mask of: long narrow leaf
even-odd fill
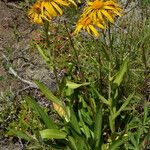
[[[37,43],[36,46],[39,52],[43,58],[46,63],[49,62],[50,62],[50,59],[49,58],[45,53],[44,51]]]
[[[38,87],[39,87],[42,92],[46,97],[46,98],[55,103],[61,106],[62,107],[64,107],[62,102],[55,96],[53,94],[43,83],[36,80],[35,82]]]
[[[70,122],[73,129],[79,134],[81,134],[81,133],[78,121],[77,120],[75,113],[72,107],[70,110],[71,117],[70,115]]]
[[[79,84],[69,81],[67,81],[66,84],[67,87],[71,89],[76,89],[82,86],[90,85],[88,84],[90,83],[85,83]]]
[[[110,105],[108,100],[103,97],[94,87],[92,87],[95,92],[101,101],[105,104],[109,106]]]
[[[36,140],[34,138],[26,134],[21,131],[20,131],[13,129],[9,129],[9,131],[10,131],[18,137],[25,140],[30,141]]]
[[[128,97],[122,105],[118,111],[114,114],[113,119],[115,119],[121,112],[122,111],[124,110],[129,103],[133,97],[134,95],[134,91],[133,93],[128,96]]]
[[[68,141],[69,139],[71,149],[74,150],[78,150],[77,147],[77,145],[75,144],[77,144],[73,137],[72,136],[68,136]]]
[[[94,142],[95,148],[95,150],[99,150],[101,146],[100,144],[101,142],[102,128],[102,108],[100,104],[98,105],[100,105],[97,112],[95,121],[94,130],[94,138],[95,144]]]
[[[124,142],[124,140],[121,140],[119,139],[115,141],[110,145],[109,150],[115,150],[120,149],[120,147]]]
[[[124,75],[127,70],[128,63],[128,59],[126,58],[123,62],[123,63],[118,72],[113,82],[115,84],[118,86],[120,86],[121,82],[122,82],[123,78]]]
[[[52,119],[48,116],[48,114],[44,112],[44,111],[35,100],[29,97],[25,97],[26,102],[27,102],[32,109],[36,111],[45,124],[47,128],[52,129],[53,128],[57,128],[56,124],[54,123]]]
[[[40,131],[40,134],[42,138],[51,139],[65,139],[67,137],[67,133],[60,130],[54,129],[47,129]]]

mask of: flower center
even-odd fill
[[[104,2],[97,0],[95,0],[92,5],[91,7],[94,9],[99,9],[103,7],[104,3]]]

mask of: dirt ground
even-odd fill
[[[29,44],[30,38],[31,37],[29,33],[31,29],[31,25],[29,24],[27,19],[24,14],[22,10],[19,9],[12,5],[13,6],[7,6],[4,2],[0,1],[0,54],[0,79],[1,77],[0,84],[0,91],[3,92],[8,89],[10,88],[15,89],[20,88],[21,85],[19,81],[12,76],[9,75],[7,71],[7,63],[5,59],[4,61],[3,54],[5,54],[10,61],[15,57],[19,57],[22,52],[21,50],[25,50]]]
[[[16,76],[16,78],[13,73],[12,75],[12,70],[15,71],[20,78],[33,83],[33,79],[37,79],[41,80],[46,83],[49,87],[54,89],[55,84],[50,76],[51,72],[49,72],[45,65],[43,61],[36,50],[32,45],[32,41],[33,37],[37,37],[35,35],[40,27],[36,27],[36,26],[30,23],[26,15],[26,9],[23,9],[19,7],[19,5],[11,1],[10,3],[5,3],[0,0],[0,95],[5,92],[10,90],[16,95],[21,91],[25,89],[30,86],[30,85],[23,82]],[[0,149],[2,148],[2,150],[9,149],[16,149],[14,150],[22,149],[20,144],[18,140],[17,143],[13,143],[10,139],[1,138],[1,134],[0,137]],[[1,124],[0,127],[1,129]]]
[[[51,87],[51,82],[46,82],[51,80],[49,76],[49,72],[43,62],[38,53],[35,49],[32,48],[32,38],[36,36],[35,35],[37,32],[38,27],[30,23],[26,15],[26,10],[22,9],[15,4],[16,3],[11,3],[7,6],[4,2],[0,1],[0,92],[3,92],[11,88],[13,90],[17,91],[17,90],[22,88],[28,84],[24,84],[13,75],[10,74],[10,67],[12,67],[18,75],[22,78],[30,81],[34,79],[38,79],[50,85],[47,86]]]

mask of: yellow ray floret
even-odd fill
[[[78,34],[82,28],[85,32],[86,31],[91,35],[93,35],[97,37],[98,35],[99,37],[99,34],[97,30],[96,26],[99,28],[104,29],[104,28],[103,24],[102,24],[98,22],[93,22],[91,18],[89,17],[85,17],[81,18],[78,22],[76,26],[76,28],[74,32],[74,34]]]

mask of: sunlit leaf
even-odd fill
[[[40,130],[40,134],[42,138],[51,139],[65,139],[67,137],[67,133],[64,132],[60,130],[54,129],[46,129],[41,131]]]
[[[121,83],[123,79],[125,72],[126,74],[128,63],[128,58],[126,58],[123,62],[123,63],[118,72],[113,82],[115,84],[118,86],[120,86]]]
[[[88,83],[78,84],[73,82],[67,81],[66,84],[67,87],[71,89],[76,89],[82,86],[85,86],[90,84]]]

